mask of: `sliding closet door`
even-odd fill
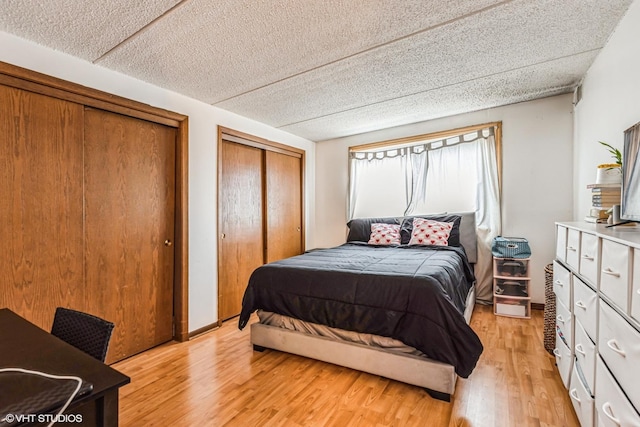
[[[266,262],[270,262],[301,254],[302,250],[302,170],[301,157],[281,153],[274,151],[266,151],[266,186],[265,190],[267,207],[266,212]]]
[[[46,330],[50,329],[56,306],[68,306],[83,309],[85,296],[83,287],[82,256],[82,123],[83,107],[77,104],[0,85],[0,275],[2,282],[0,294],[0,306],[9,308]]]
[[[176,130],[170,127],[101,110],[87,109],[85,113],[85,165],[84,169],[85,205],[85,248],[87,305],[90,311],[116,323],[107,359],[108,363],[116,361],[172,339],[174,263],[175,170]]]
[[[264,243],[262,182],[263,178],[263,151],[257,148],[223,140],[219,151],[221,168],[219,172],[218,209],[219,222],[218,255],[218,299],[219,319],[224,320],[239,314],[241,310],[241,301],[250,276],[254,269],[263,264],[263,251]]]

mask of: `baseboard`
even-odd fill
[[[546,306],[542,303],[531,303],[531,309],[536,310],[544,310],[544,306]]]
[[[208,332],[218,329],[222,324],[223,323],[219,320],[216,322],[211,324],[190,332],[188,333],[189,339],[190,339]]]

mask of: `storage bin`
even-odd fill
[[[574,359],[570,348],[566,344],[566,342],[563,338],[559,329],[556,341],[556,347],[553,352],[556,358],[556,364],[564,386],[569,389],[570,385],[571,373]]]
[[[569,394],[576,414],[580,422],[580,427],[594,427],[594,412],[595,402],[590,392],[583,381],[585,379],[581,374],[578,363],[574,363],[570,381],[570,385]]]
[[[498,236],[493,239],[492,246],[492,253],[495,258],[529,258],[531,255],[531,250],[527,239],[519,237],[506,237]]]
[[[528,271],[529,259],[501,258],[496,258],[494,265],[494,276],[509,277],[528,277]]]
[[[519,297],[528,297],[528,281],[523,280],[496,279],[495,287],[494,291],[496,295],[512,296]]]
[[[530,317],[530,300],[517,300],[506,298],[495,297],[495,305],[494,303],[495,314],[507,316],[520,317]]]

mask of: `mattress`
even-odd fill
[[[304,333],[316,336],[320,336],[332,339],[345,341],[353,343],[361,344],[403,354],[409,354],[422,357],[426,357],[422,352],[395,339],[366,333],[360,333],[326,326],[303,321],[302,320],[258,309],[257,313],[260,323],[271,326],[275,326],[280,328]]]

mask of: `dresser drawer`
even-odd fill
[[[556,302],[556,324],[565,340],[565,344],[572,350],[574,346],[574,342],[573,338],[574,334],[573,329],[573,316],[571,312],[562,302],[557,299]]]
[[[565,306],[570,307],[572,303],[571,294],[571,273],[565,267],[558,263],[559,262],[554,261],[553,272],[553,292],[555,293],[558,300],[565,304]]]
[[[597,354],[595,344],[587,334],[582,326],[580,321],[575,320],[574,327],[574,351],[577,363],[585,380],[587,389],[588,389],[592,395],[595,391],[595,362]]]
[[[600,305],[599,333],[598,338],[598,352],[625,392],[631,402],[636,408],[640,408],[640,363],[640,334],[606,303],[602,301]],[[598,390],[599,394],[599,383],[597,383]]]
[[[600,275],[600,291],[612,300],[623,312],[627,313],[628,307],[629,281],[629,247],[603,238],[602,243],[602,259]]]
[[[564,262],[566,261],[566,255],[567,233],[567,228],[562,226],[556,226],[556,258]]]
[[[573,276],[573,281],[574,301],[573,310],[575,318],[580,321],[586,332],[595,343],[597,333],[598,299],[597,293],[576,276]]]
[[[580,255],[580,242],[581,232],[577,230],[573,229],[568,229],[567,236],[566,262],[570,267],[576,271],[580,270],[579,269]]]
[[[633,252],[633,260],[632,279],[631,311],[631,315],[636,321],[640,322],[640,249],[634,247]]]
[[[494,276],[506,278],[529,278],[529,259],[498,258],[494,258]]]
[[[570,385],[571,370],[573,365],[573,358],[571,349],[566,346],[558,333],[556,335],[556,346],[553,352],[556,358],[556,363],[560,376],[565,387],[568,389]]]
[[[593,287],[597,286],[597,282],[599,266],[598,267],[599,257],[599,249],[598,245],[599,239],[595,235],[583,232],[581,236],[580,249],[580,262],[579,270],[580,274],[588,280]]]
[[[596,376],[597,390],[595,398],[596,413],[598,426],[616,427],[623,426],[640,426],[640,417],[623,392],[620,388],[602,360],[598,356],[596,371]]]
[[[577,363],[573,368],[570,384],[569,394],[576,414],[580,422],[580,427],[594,427],[594,414],[595,402],[590,393],[585,386],[580,375]]]

